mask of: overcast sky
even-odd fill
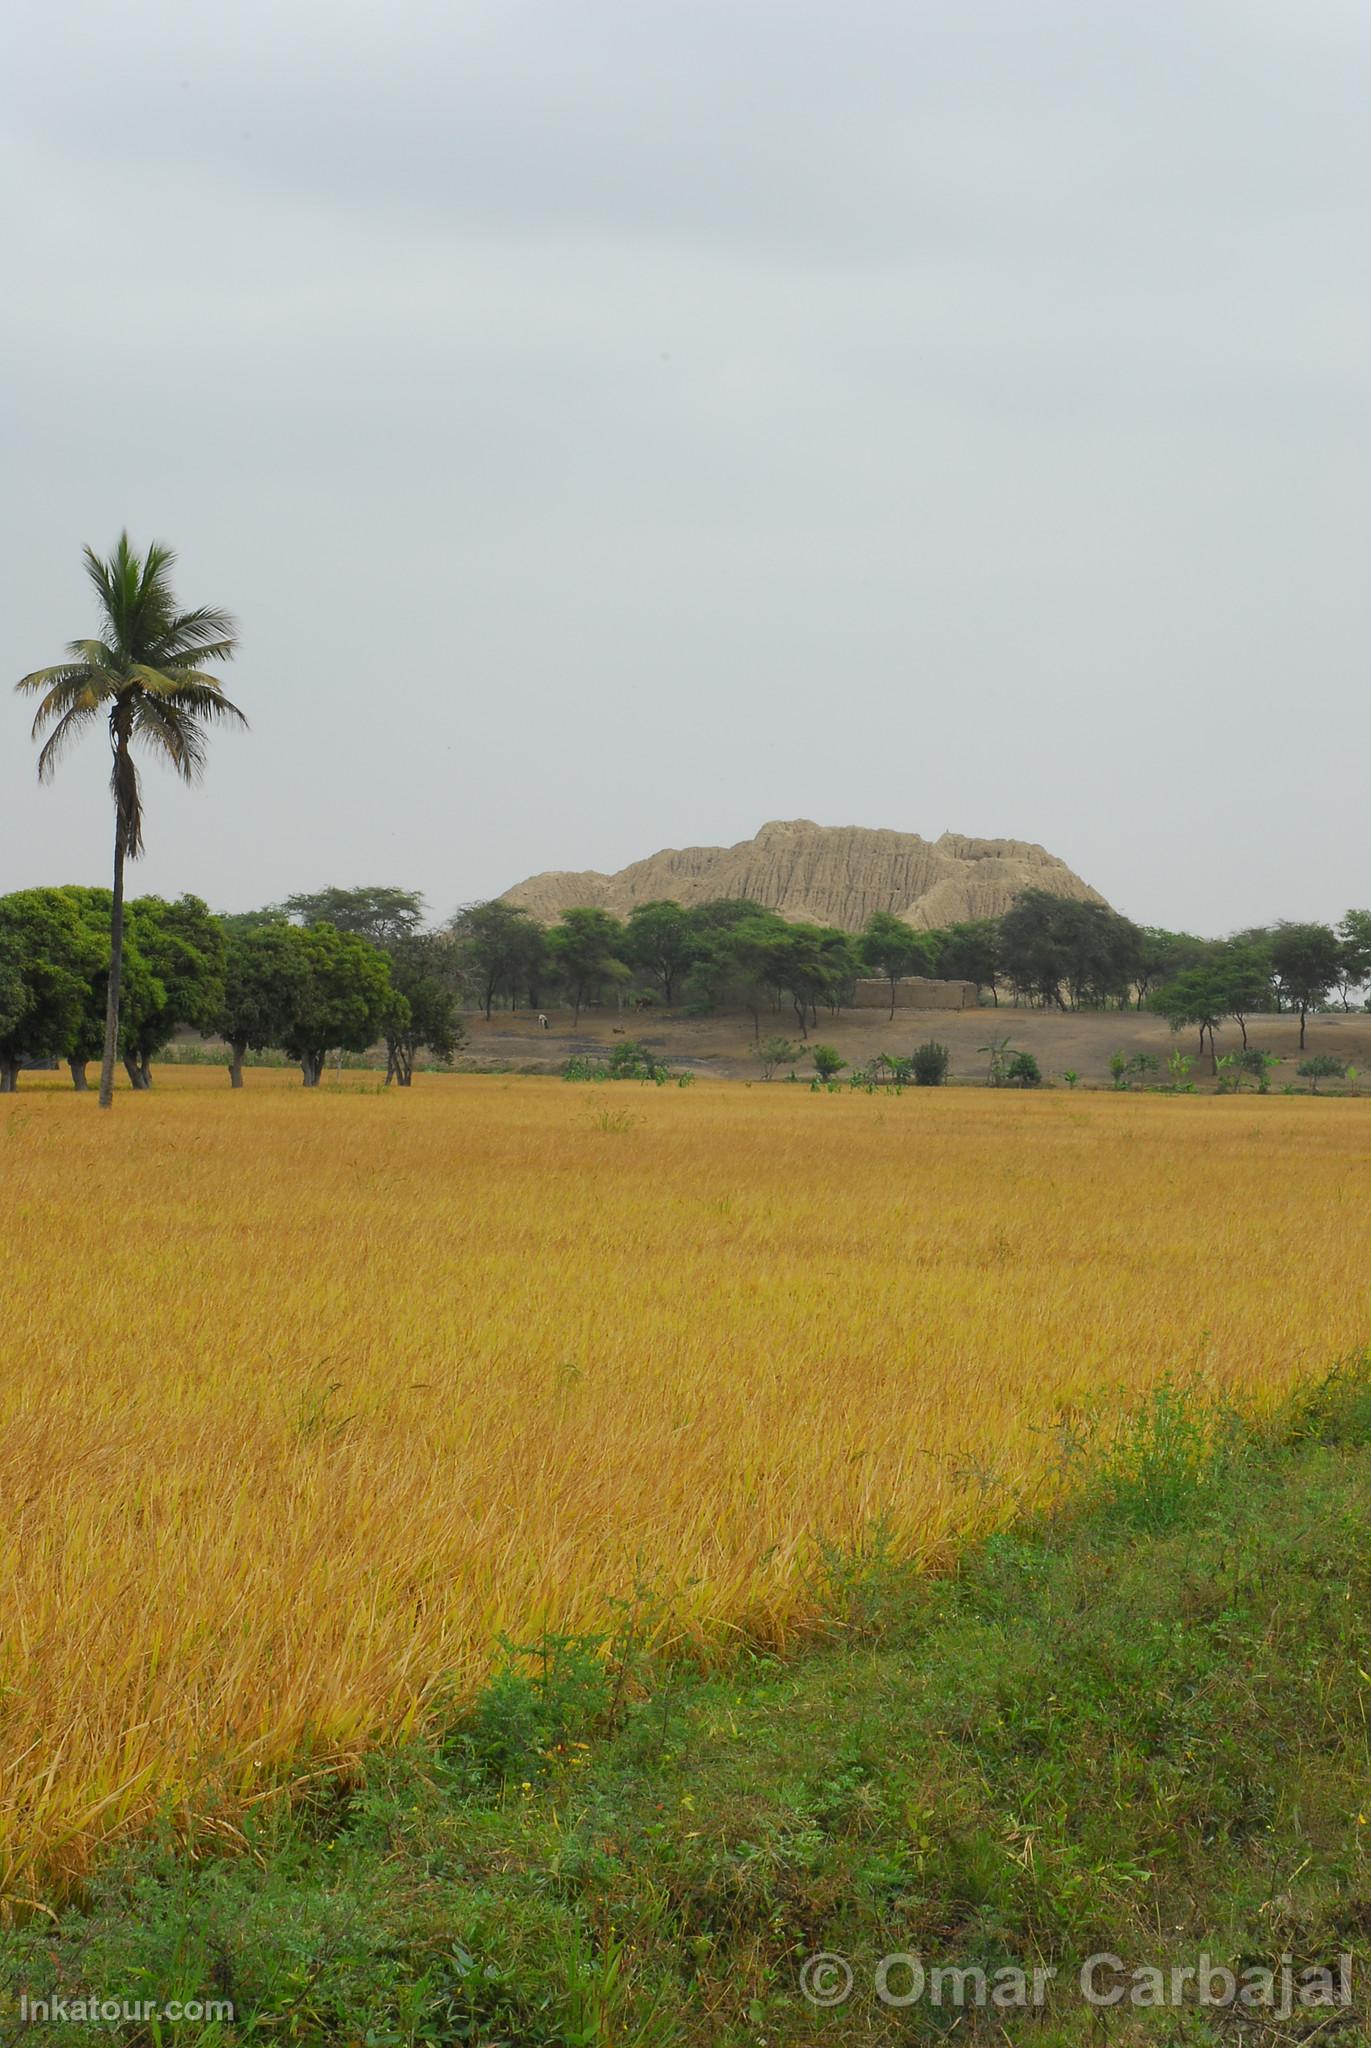
[[[773,817],[1037,839],[1139,919],[1211,930],[1371,902],[1371,6],[1355,0],[269,0],[9,0],[4,170],[8,187],[3,654],[14,679],[94,627],[78,551],[129,531],[176,546],[183,599],[231,606],[243,641],[228,680],[253,729],[220,737],[200,791],[149,775],[146,855],[135,885],[239,909],[328,882],[419,886],[437,915],[546,867],[615,867],[667,845],[737,841]],[[111,828],[98,735],[38,789],[22,700],[0,694],[0,887],[105,877]]]

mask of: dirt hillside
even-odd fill
[[[717,898],[751,898],[795,921],[810,920],[856,931],[874,911],[893,912],[921,929],[1003,913],[1022,889],[1036,886],[1075,900],[1104,900],[1063,862],[1038,845],[1010,840],[984,840],[947,833],[932,843],[915,834],[853,827],[824,827],[807,820],[767,823],[754,838],[732,846],[667,849],[611,875],[590,871],[541,873],[506,891],[505,900],[550,923],[568,908],[595,905],[624,917],[636,904],[669,897],[686,905]]]
[[[999,1038],[1036,1055],[1045,1080],[1059,1086],[1065,1069],[1075,1070],[1085,1086],[1109,1086],[1109,1055],[1148,1052],[1159,1064],[1146,1085],[1166,1084],[1165,1060],[1176,1050],[1193,1056],[1191,1078],[1202,1091],[1213,1087],[1208,1058],[1200,1056],[1196,1031],[1173,1034],[1163,1019],[1146,1012],[1064,1012],[1018,1009],[1005,1004],[957,1013],[898,1013],[893,1021],[880,1012],[845,1011],[836,1019],[823,1012],[808,1041],[834,1044],[851,1067],[860,1066],[882,1052],[909,1054],[920,1041],[934,1037],[949,1047],[951,1076],[956,1080],[984,1081],[989,1064],[984,1047]],[[496,1013],[489,1024],[480,1016],[466,1018],[470,1041],[458,1064],[480,1069],[495,1065],[554,1073],[572,1053],[602,1058],[627,1035],[638,1038],[668,1064],[727,1079],[758,1079],[750,1018],[738,1014],[693,1019],[663,1014],[640,1016],[608,1008],[584,1011],[577,1026],[570,1010],[550,1012],[546,1031],[532,1014]],[[1302,1057],[1327,1053],[1369,1077],[1359,1088],[1371,1088],[1371,1014],[1334,1012],[1309,1018],[1306,1051],[1298,1049],[1298,1019],[1292,1015],[1255,1016],[1248,1021],[1251,1043],[1282,1061],[1272,1075],[1271,1088],[1310,1086],[1295,1072]],[[762,1034],[799,1038],[794,1017],[788,1007],[764,1018]],[[1218,1033],[1218,1052],[1238,1050],[1242,1040],[1232,1023]],[[807,1050],[799,1063],[803,1074],[813,1071]],[[1345,1083],[1324,1083],[1325,1092]]]

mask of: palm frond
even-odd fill
[[[230,638],[191,645],[182,645],[173,639],[157,650],[156,665],[166,671],[192,664],[198,666],[208,661],[227,661],[233,659],[237,651],[237,640]]]
[[[179,669],[173,672],[175,686],[170,700],[179,708],[215,723],[235,721],[245,727],[249,724],[246,715],[226,695],[217,678],[189,669]]]
[[[141,692],[133,702],[133,733],[152,745],[186,782],[194,782],[203,771],[206,759],[205,741],[195,718],[180,715],[172,702]]]
[[[152,696],[165,697],[173,694],[176,687],[174,676],[147,662],[139,661],[128,664],[127,681]]]
[[[39,753],[37,764],[39,781],[51,780],[61,758],[68,748],[98,716],[99,706],[75,704],[62,714]]]
[[[177,614],[168,574],[175,555],[161,543],[152,543],[141,559],[123,532],[109,560],[103,560],[88,546],[85,551],[86,573],[95,588],[108,626],[111,649],[117,653],[116,665],[143,658],[164,639],[171,621]]]
[[[85,573],[95,589],[102,608],[108,618],[113,616],[116,600],[116,589],[112,563],[108,564],[88,545],[82,550]],[[121,546],[127,549],[128,539],[126,532],[121,538]],[[120,552],[117,547],[115,560]]]
[[[35,671],[21,678],[14,686],[17,692],[32,694],[53,689],[63,683],[89,676],[88,665],[83,662],[69,661]]]
[[[158,664],[164,666],[191,658],[200,661],[232,658],[237,648],[237,621],[227,610],[216,607],[202,607],[176,616],[170,620],[165,643],[158,651]]]
[[[73,641],[68,644],[67,652],[73,662],[83,663],[94,670],[101,671],[112,676],[118,671],[121,661],[120,652],[103,641],[87,639]]]
[[[55,684],[39,704],[31,726],[31,738],[36,739],[50,726],[71,711],[79,710],[86,716],[92,715],[109,700],[110,693],[102,688],[86,672]]]

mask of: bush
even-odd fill
[[[835,1047],[821,1043],[812,1049],[812,1058],[818,1077],[824,1081],[831,1081],[847,1064],[842,1058]]]
[[[1041,1072],[1035,1057],[1030,1052],[1020,1051],[1013,1056],[1009,1063],[1006,1076],[1009,1085],[1025,1088],[1038,1087],[1041,1082]]]
[[[670,1078],[670,1069],[637,1040],[625,1039],[624,1043],[613,1048],[605,1061],[578,1054],[568,1058],[561,1070],[562,1078],[569,1081],[636,1080],[660,1085]]]
[[[635,1079],[645,1081],[661,1082],[669,1078],[669,1070],[664,1062],[657,1059],[647,1047],[635,1039],[626,1038],[622,1044],[613,1048],[608,1059],[608,1074],[610,1079]]]
[[[1318,1093],[1318,1084],[1321,1079],[1342,1078],[1344,1071],[1342,1063],[1331,1055],[1321,1054],[1306,1059],[1298,1064],[1297,1071],[1299,1076],[1310,1080],[1312,1093]]]
[[[941,1085],[945,1082],[950,1061],[950,1050],[939,1042],[930,1040],[915,1048],[911,1060],[911,1067],[916,1085],[923,1087]]]
[[[777,1067],[788,1066],[792,1068],[802,1055],[802,1048],[784,1036],[772,1036],[762,1041],[755,1049],[755,1055],[761,1063],[764,1081],[770,1081]]]

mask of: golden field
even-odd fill
[[[422,1077],[404,1094],[357,1074],[307,1093],[290,1072],[252,1071],[237,1095],[216,1070],[163,1069],[150,1097],[121,1095],[109,1116],[44,1075],[0,1103],[0,1493],[3,1636],[0,1705],[0,1888],[10,1906],[86,1869],[101,1838],[167,1809],[185,1823],[412,1726],[437,1694],[478,1684],[499,1631],[591,1624],[640,1580],[668,1596],[679,1623],[716,1642],[740,1628],[777,1642],[804,1623],[804,1554],[817,1533],[848,1542],[884,1512],[905,1545],[933,1558],[1049,1470],[1057,1415],[1137,1395],[1167,1374],[1271,1396],[1371,1337],[1371,1102],[1298,1098],[1211,1099],[943,1090],[874,1097],[773,1086],[594,1087],[523,1077]]]

